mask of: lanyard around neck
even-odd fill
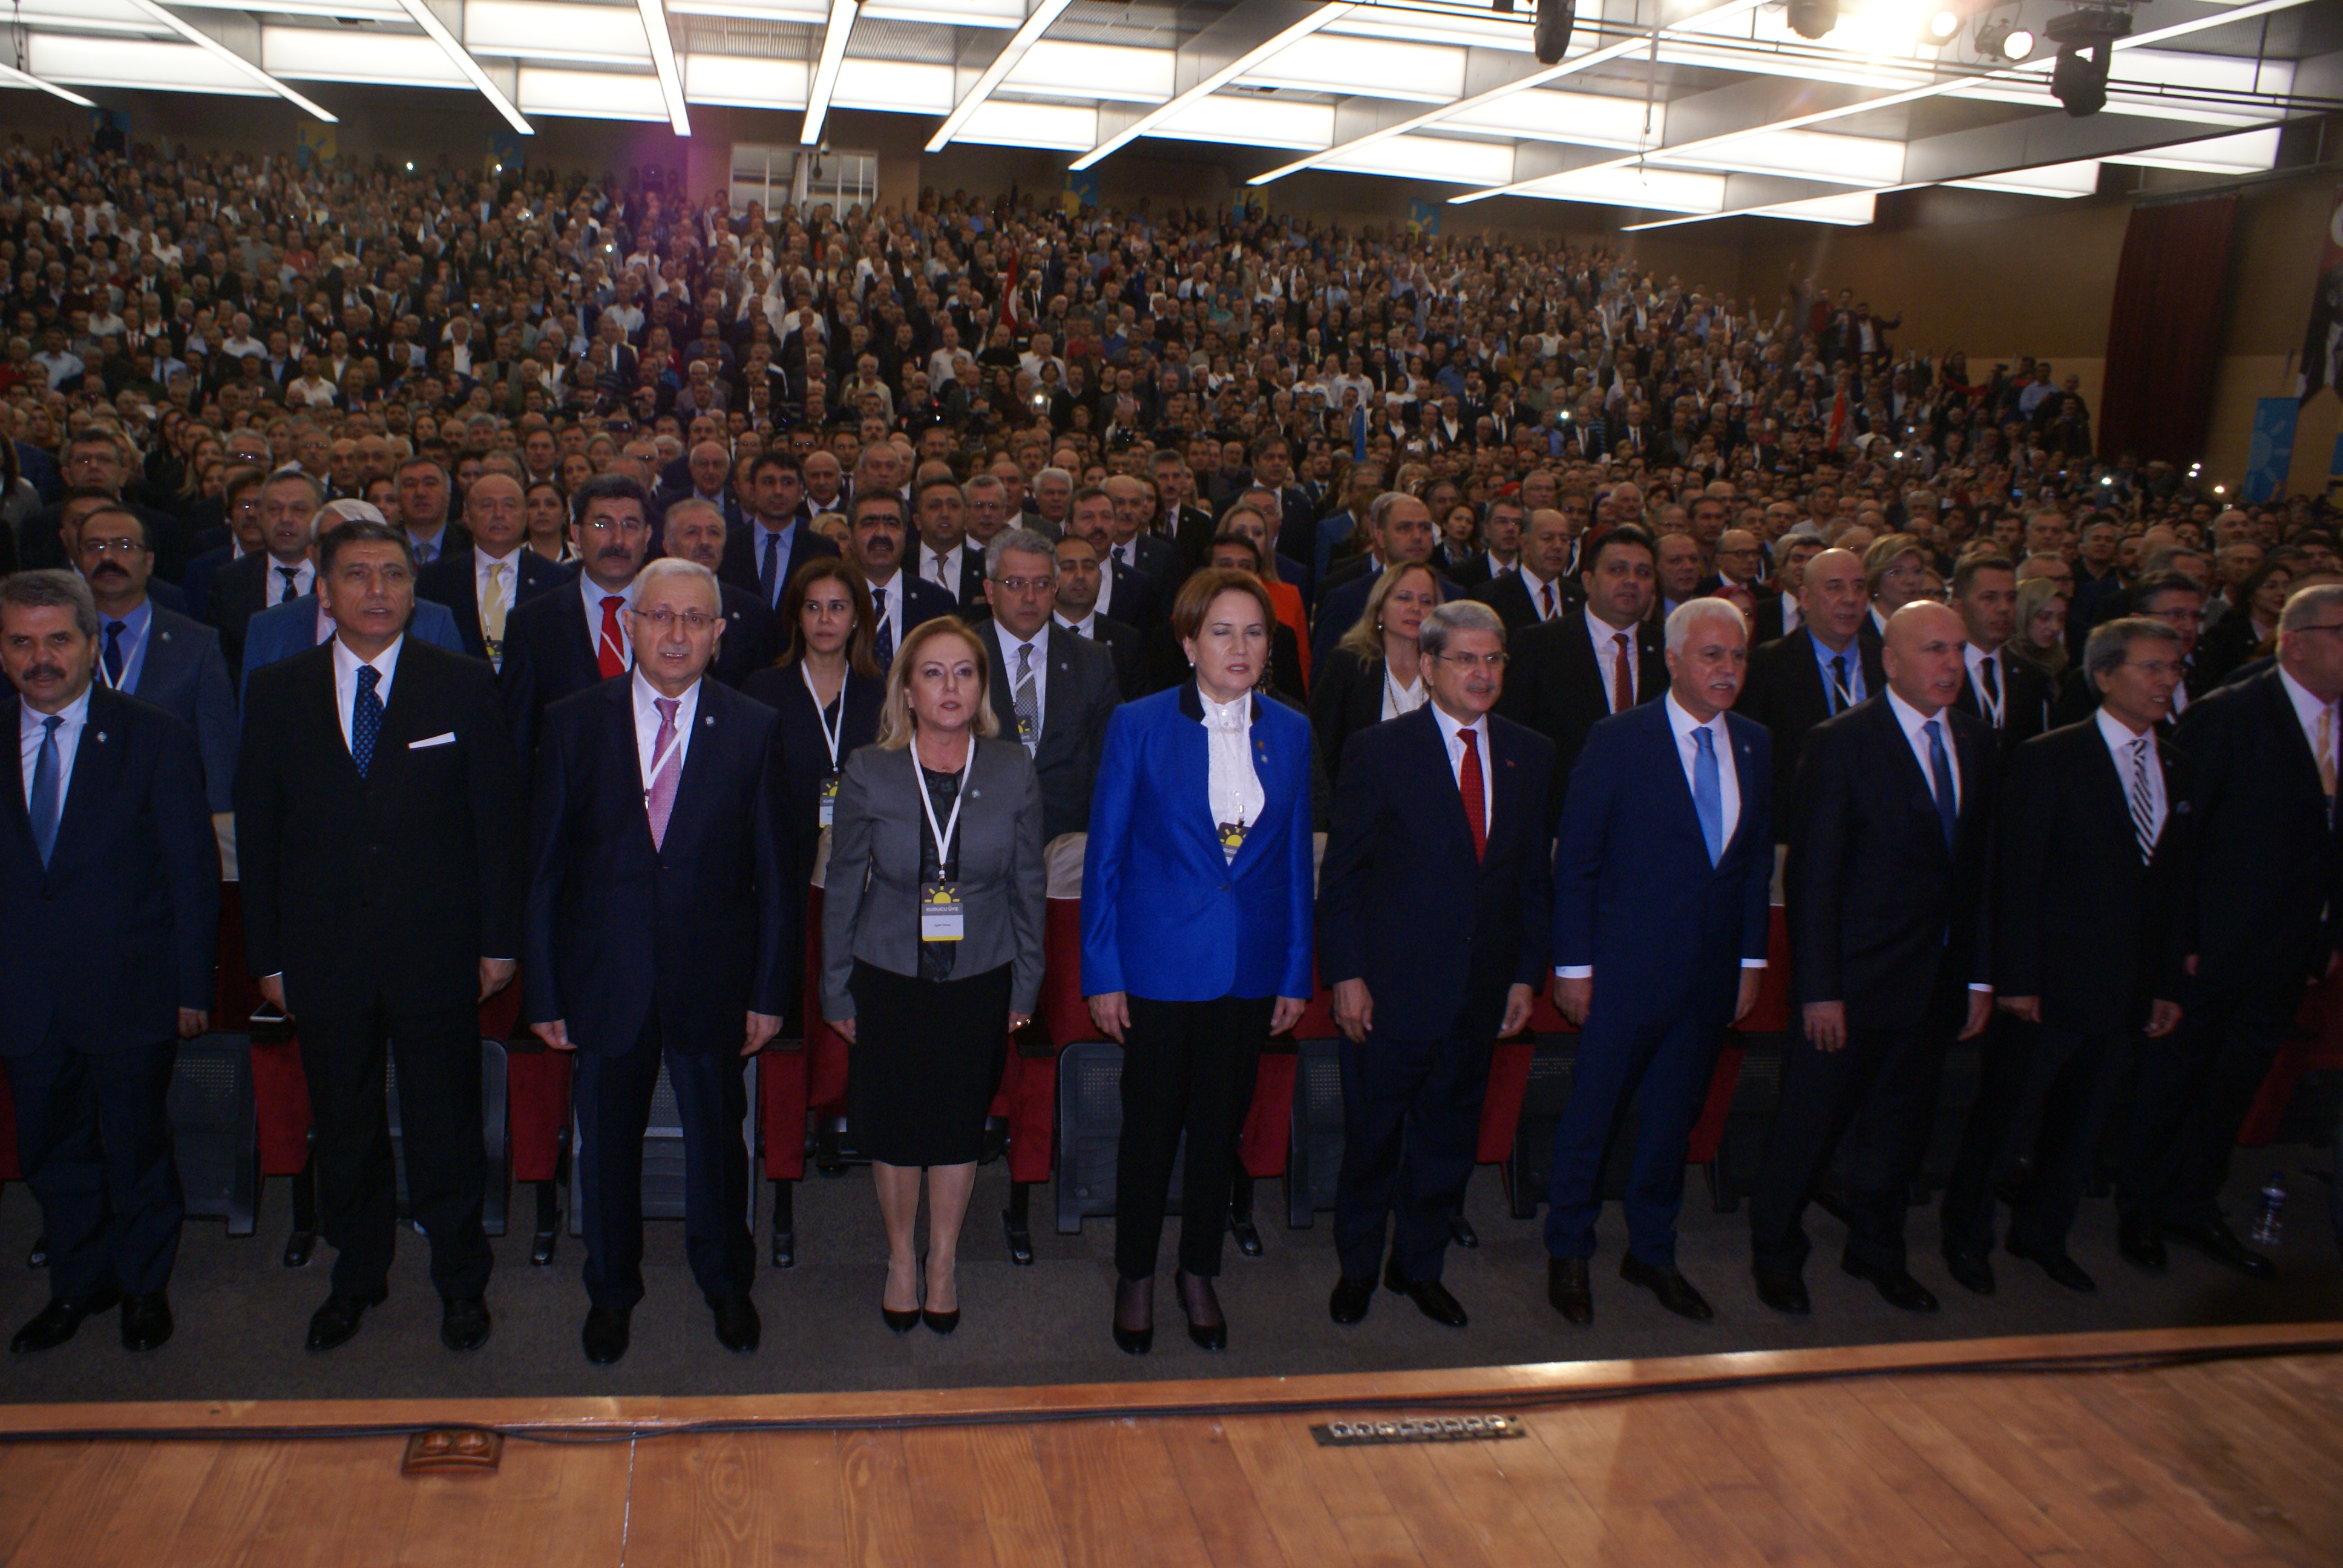
[[[960,784],[949,819],[940,829],[926,783],[924,765],[919,761],[916,741],[910,749],[915,767],[915,780],[923,811],[937,847],[939,877],[943,876],[943,869],[950,861],[951,846],[960,815],[968,795],[967,785],[972,769],[975,744],[972,737],[968,742],[968,754],[960,775]]]

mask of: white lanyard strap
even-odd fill
[[[838,703],[839,718],[835,727],[829,721],[826,710],[811,678],[809,670],[801,660],[800,672],[809,696],[812,699],[818,720],[824,735],[830,762],[830,772],[837,773],[839,766],[839,757],[843,724],[843,703],[846,683],[842,678]]]
[[[918,759],[916,742],[910,749],[914,762],[917,790],[926,819],[937,847],[938,874],[940,879],[950,859],[950,849],[959,818],[967,797],[967,785],[972,768],[975,740],[971,738],[968,740],[969,751],[960,776],[960,787],[956,791],[950,816],[942,827],[939,828],[925,778],[925,769]]]
[[[2007,697],[2005,670],[1995,664],[1993,655],[1981,656],[1976,677],[1972,681],[1979,705],[1989,723],[1997,729],[2003,727]],[[1988,668],[1994,668],[1994,691],[1988,693],[1982,674]]]
[[[669,761],[679,757],[680,748],[688,736],[688,729],[684,721],[681,700],[678,699],[677,716],[673,727],[673,733],[665,748],[655,750],[645,785],[647,796],[653,788]]]

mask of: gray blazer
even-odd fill
[[[907,977],[919,974],[918,879],[921,837],[929,831],[920,801],[918,769],[907,749],[859,749],[847,759],[834,810],[823,913],[822,1010],[826,1020],[851,1019],[856,1008],[848,988],[855,959]],[[955,961],[955,974],[970,976],[1013,963],[1011,1010],[1031,1015],[1036,1009],[1043,966],[1046,873],[1041,793],[1032,761],[1014,740],[980,740],[956,836],[966,935]]]

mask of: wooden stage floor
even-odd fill
[[[1938,1343],[1353,1377],[734,1399],[0,1407],[0,1563],[32,1566],[426,1563],[596,1568],[602,1564],[2047,1564],[2184,1568],[2236,1563],[2334,1568],[2343,1553],[2343,1323]],[[1347,1449],[1317,1446],[1312,1422],[1434,1410],[1515,1412],[1525,1439]],[[552,1441],[508,1440],[497,1474],[403,1479],[398,1426],[478,1422]]]

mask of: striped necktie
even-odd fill
[[[2133,771],[2129,790],[2130,810],[2144,865],[2152,862],[2158,833],[2155,819],[2154,799],[2148,769],[2149,736],[2142,735],[2132,742]]]

